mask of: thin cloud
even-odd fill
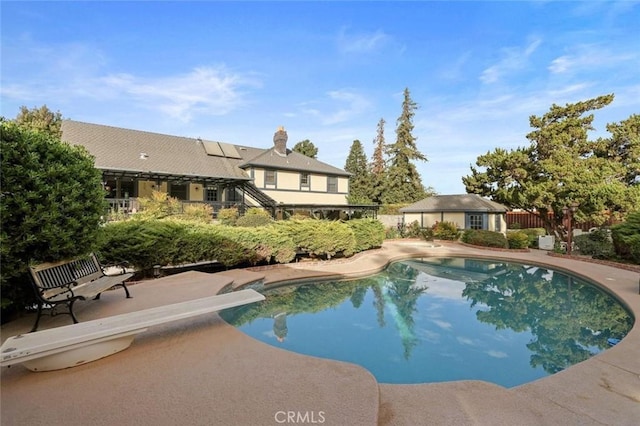
[[[390,37],[382,31],[379,30],[372,33],[348,34],[346,29],[344,27],[340,32],[337,39],[338,50],[344,53],[367,53],[375,51],[384,46],[389,41]]]
[[[152,79],[146,79],[126,74],[111,75],[102,79],[104,84],[148,108],[156,109],[169,116],[188,123],[196,115],[225,115],[243,104],[244,100],[242,89],[251,86],[259,86],[258,82],[240,74],[235,74],[224,68],[199,67],[186,74]]]
[[[213,67],[204,66],[195,68],[183,74],[154,77],[150,78],[137,76],[131,73],[109,73],[105,71],[110,59],[99,50],[90,45],[76,42],[63,45],[37,44],[25,37],[7,56],[20,58],[22,66],[33,71],[12,83],[3,83],[0,90],[3,98],[19,100],[23,102],[37,102],[42,99],[55,98],[58,102],[66,104],[78,103],[84,100],[104,101],[117,100],[121,103],[132,103],[184,122],[189,122],[197,115],[211,116],[227,114],[246,102],[245,89],[262,86],[260,81],[248,73],[240,73],[232,71],[223,66]]]
[[[511,47],[502,49],[502,59],[495,64],[485,69],[480,76],[480,80],[486,84],[491,84],[500,81],[506,74],[525,68],[528,62],[528,58],[535,52],[542,42],[540,38],[536,38],[531,41],[523,49],[513,48]]]
[[[623,62],[638,61],[638,53],[614,53],[607,50],[604,46],[598,45],[584,45],[574,48],[574,52],[555,58],[547,68],[553,74],[566,74],[584,71],[592,71],[596,68],[612,68],[619,67]]]
[[[348,89],[341,89],[328,92],[327,97],[321,100],[303,104],[303,110],[304,113],[318,118],[323,125],[333,125],[346,122],[363,113],[371,108],[371,102],[365,97],[360,94]]]

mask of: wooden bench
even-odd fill
[[[79,323],[73,311],[74,303],[78,300],[99,299],[101,293],[113,287],[120,286],[124,288],[127,298],[131,298],[129,291],[124,282],[134,275],[130,273],[126,273],[122,267],[122,273],[118,275],[106,275],[96,256],[92,253],[89,257],[42,264],[30,267],[32,281],[37,299],[37,315],[35,323],[31,331],[36,331],[42,314],[43,308],[48,307],[52,316],[62,313],[71,315],[74,323]],[[57,312],[58,305],[67,305],[67,312]]]
[[[137,334],[145,331],[148,327],[177,320],[184,319],[233,307],[264,300],[265,296],[252,289],[247,289],[228,293],[109,317],[41,331],[18,335],[9,338],[0,346],[1,366],[9,366],[22,363],[27,368],[33,371],[49,371],[77,366],[114,354],[129,347]]]

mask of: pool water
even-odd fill
[[[380,383],[421,383],[463,380],[482,380],[508,387],[516,386],[557,372],[597,354],[609,347],[608,339],[622,339],[633,326],[633,318],[614,298],[596,286],[576,277],[541,267],[509,262],[461,258],[425,258],[393,262],[381,273],[355,280],[331,281],[285,286],[265,291],[266,301],[222,312],[223,318],[247,334],[266,343],[294,352],[358,364],[370,371]]]

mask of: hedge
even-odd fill
[[[475,230],[469,229],[464,231],[461,238],[462,242],[469,244],[488,247],[507,248],[507,239],[502,233],[485,230]]]
[[[300,252],[316,257],[330,258],[338,255],[350,256],[359,251],[381,246],[384,238],[384,227],[379,221],[371,219],[359,219],[346,222],[320,220],[280,221],[265,226],[251,227],[205,224],[201,222],[173,219],[133,219],[104,225],[99,242],[98,256],[106,265],[127,262],[137,270],[147,274],[151,272],[155,265],[165,266],[208,261],[217,261],[228,267],[269,263],[289,263]]]

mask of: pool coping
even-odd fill
[[[556,374],[510,389],[484,382],[468,381],[413,385],[378,384],[370,373],[358,366],[291,353],[250,338],[216,317],[151,330],[134,342],[130,349],[102,360],[59,372],[33,373],[21,367],[2,368],[0,416],[5,424],[67,423],[122,424],[280,424],[293,412],[296,422],[357,425],[472,424],[635,424],[640,417],[640,328],[637,323],[621,343],[596,356]],[[640,315],[637,272],[548,255],[540,249],[517,253],[488,251],[442,241],[437,248],[418,241],[395,240],[385,242],[382,248],[359,254],[348,259],[229,271],[217,274],[187,273],[133,286],[135,302],[129,303],[115,294],[105,294],[101,303],[87,302],[78,312],[82,321],[137,309],[144,305],[158,305],[206,295],[223,289],[215,283],[215,275],[233,274],[237,289],[261,276],[267,286],[304,279],[364,276],[380,270],[392,261],[410,257],[433,256],[465,256],[505,259],[553,267],[583,276],[614,293],[638,319]],[[27,317],[2,326],[2,339],[28,328],[33,318]],[[46,328],[66,323],[63,317],[48,318]],[[57,385],[64,389],[64,396],[50,395]],[[56,404],[34,404],[32,398],[41,401],[53,398]],[[194,382],[207,378],[206,383],[194,386]],[[178,394],[180,404],[171,403]],[[127,384],[118,386],[118,377]]]

